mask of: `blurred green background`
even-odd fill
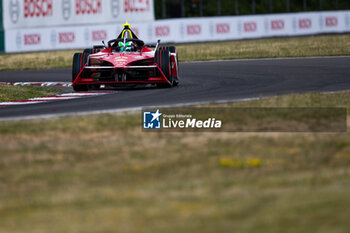
[[[156,19],[170,18],[187,17],[214,16],[244,15],[255,14],[280,13],[291,12],[314,11],[320,11],[341,10],[350,9],[350,0],[154,0],[155,14]],[[181,7],[183,3],[183,8]]]

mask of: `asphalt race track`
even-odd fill
[[[111,94],[92,97],[25,105],[0,107],[0,120],[30,117],[35,117],[55,114],[62,115],[95,111],[112,110],[150,106],[158,106],[184,104],[203,102],[228,101],[232,100],[290,93],[297,93],[309,91],[336,91],[350,89],[350,57],[325,57],[321,58],[304,58],[239,60],[200,62],[180,63],[180,86],[175,88],[158,89],[154,88],[131,90],[117,90]],[[27,82],[56,81],[64,82],[71,81],[71,69],[63,69],[59,70],[23,71],[10,71],[0,72],[0,82]]]

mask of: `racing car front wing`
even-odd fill
[[[125,84],[150,84],[165,83],[169,83],[167,78],[157,64],[146,66],[126,66],[118,68],[111,66],[91,66],[85,65],[75,80],[74,79],[73,85],[90,85],[94,86],[99,85],[110,86],[112,87],[121,86]]]

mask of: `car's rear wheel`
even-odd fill
[[[72,83],[74,83],[80,72],[84,66],[87,62],[88,56],[90,54],[84,53],[75,53],[73,57],[72,72]],[[73,89],[76,91],[87,91],[88,89],[86,85],[73,85]]]

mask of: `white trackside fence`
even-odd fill
[[[148,40],[159,38],[164,41],[183,43],[182,42],[208,41],[229,40],[284,36],[291,36],[308,35],[326,33],[337,33],[350,32],[350,11],[336,11],[334,12],[320,12],[304,13],[259,15],[260,16],[220,17],[192,18],[185,19],[163,20],[155,21],[150,28],[151,32],[143,32]],[[148,39],[146,35],[151,35]]]
[[[64,0],[60,1],[46,0],[3,0],[4,24],[5,33],[4,52],[15,52],[49,50],[81,48],[88,48],[99,43],[103,40],[107,41],[118,36],[122,28],[123,23],[128,20],[138,37],[148,43],[154,43],[160,38],[162,42],[179,43],[209,41],[232,40],[251,38],[309,35],[325,33],[339,33],[350,32],[350,11],[337,11],[315,12],[243,16],[217,17],[185,18],[164,20],[154,20],[153,0]],[[32,2],[45,2],[46,6],[28,8],[22,4],[14,5],[15,2],[27,3]],[[77,4],[85,2],[82,6]]]
[[[125,21],[125,19],[132,19],[135,21],[154,21],[153,0],[2,0],[3,16],[4,29],[19,29],[41,27],[66,26],[79,25],[83,24],[87,25],[120,22]]]
[[[0,0],[0,51],[14,52],[44,50],[78,48],[85,46],[87,40],[89,45],[96,40],[104,39],[108,38],[112,25],[121,27],[125,20],[129,20],[132,22],[154,22],[154,4],[153,0]],[[95,28],[100,28],[96,32]]]

